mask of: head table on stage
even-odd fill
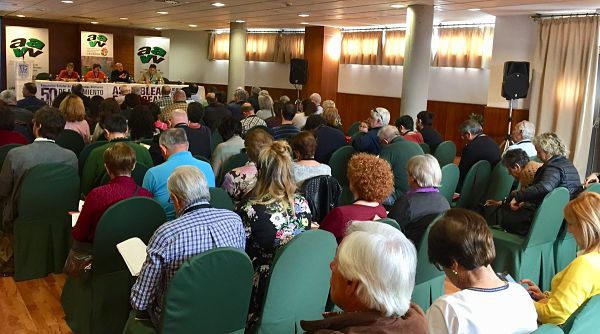
[[[70,82],[56,81],[36,80],[37,91],[36,96],[44,101],[51,106],[53,100],[63,91],[70,92],[73,85],[80,84],[83,86],[83,94],[89,97],[97,95],[106,98],[110,98],[121,95],[121,87],[140,87],[140,95],[152,102],[161,97],[161,89],[163,85],[156,84],[118,83],[104,83],[82,82]],[[172,88],[171,95],[174,91],[188,86],[186,85],[180,85],[168,84]]]

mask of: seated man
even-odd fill
[[[157,229],[147,245],[147,258],[131,291],[131,303],[134,310],[146,310],[155,326],[159,326],[163,307],[164,296],[174,274],[187,259],[193,256],[217,247],[233,247],[245,251],[246,237],[241,218],[232,211],[212,208],[209,203],[210,195],[206,179],[202,173],[194,166],[183,166],[175,169],[167,181],[168,190],[178,218],[164,224]]]
[[[130,76],[128,72],[129,71],[124,70],[123,65],[122,63],[115,63],[114,66],[115,69],[111,72],[111,74],[110,78],[111,82],[122,82],[129,83],[130,81]]]
[[[218,101],[215,93],[206,93],[206,99],[208,104],[205,108],[204,119],[203,117],[204,122],[212,131],[216,131],[220,122],[224,119],[232,116],[231,111],[223,104]]]
[[[33,121],[33,132],[36,139],[30,144],[11,149],[7,154],[0,172],[0,201],[4,203],[4,208],[0,233],[0,243],[3,247],[0,251],[0,267],[4,267],[6,260],[12,258],[12,247],[5,247],[11,244],[14,220],[18,216],[16,198],[23,178],[30,169],[40,164],[47,163],[62,163],[77,169],[78,165],[77,156],[70,150],[61,147],[54,142],[59,133],[64,129],[65,121],[62,115],[57,109],[50,107],[43,107],[35,113]],[[11,272],[11,268],[5,268],[1,272]]]
[[[275,140],[286,139],[295,135],[300,132],[300,129],[295,126],[292,121],[296,113],[296,106],[292,103],[286,103],[283,107],[281,111],[282,118],[281,125],[273,128],[273,136]]]
[[[58,80],[63,81],[75,81],[79,79],[80,78],[79,74],[75,71],[74,70],[74,63],[70,62],[66,64],[66,69],[61,70],[58,76]]]
[[[171,87],[167,85],[163,85],[161,88],[161,97],[155,100],[155,103],[160,107],[161,111],[165,108],[173,104],[173,100],[171,96]]]
[[[472,120],[467,120],[462,123],[459,129],[462,137],[468,144],[463,148],[459,168],[460,174],[457,189],[459,191],[462,187],[462,183],[471,167],[476,163],[482,160],[487,160],[490,164],[492,168],[500,161],[501,157],[498,144],[490,137],[484,134],[481,124],[479,122]]]
[[[137,164],[141,164],[148,168],[153,166],[153,162],[147,149],[129,139],[127,121],[125,117],[119,114],[110,114],[103,122],[105,136],[109,142],[92,150],[84,164],[81,181],[81,190],[84,195],[88,194],[90,190],[99,185],[106,172],[103,159],[103,154],[106,149],[117,142],[126,142],[136,153],[136,158]]]
[[[166,161],[161,164],[151,168],[146,172],[143,182],[143,187],[151,192],[153,196],[164,208],[167,216],[167,220],[175,219],[175,213],[173,205],[169,198],[169,194],[167,188],[167,179],[177,167],[187,165],[194,166],[202,172],[209,187],[215,187],[215,176],[209,163],[194,158],[188,150],[189,146],[188,140],[185,131],[179,128],[174,128],[166,131],[161,134],[159,140],[161,153]]]
[[[101,69],[101,65],[96,63],[92,65],[92,70],[88,71],[84,76],[84,80],[90,82],[104,82],[106,78],[106,75],[99,69]]]
[[[3,105],[0,108],[0,146],[11,144],[19,144],[23,145],[28,144],[28,140],[20,133],[16,131],[14,131],[15,127],[15,117],[14,112],[7,107]]]
[[[417,114],[417,123],[416,125],[417,129],[422,136],[425,143],[429,145],[431,153],[434,154],[436,150],[438,145],[444,141],[443,137],[440,134],[437,130],[432,127],[433,123],[434,113],[427,111],[422,111]]]
[[[507,150],[510,150],[519,148],[525,151],[529,157],[533,157],[538,155],[532,142],[535,135],[535,128],[534,124],[528,121],[524,120],[516,124],[511,134],[511,141],[514,143],[508,147]]]
[[[211,153],[211,141],[212,137],[210,129],[206,126],[201,125],[197,128],[192,128],[188,125],[189,121],[187,113],[184,109],[175,109],[170,116],[168,122],[170,128],[180,128],[185,131],[189,144],[189,150],[192,155],[205,157],[206,159],[210,159]]]
[[[157,72],[157,68],[155,64],[150,64],[148,69],[144,74],[143,72],[142,78],[138,81],[139,83],[152,84],[164,84],[164,81],[161,74]]]
[[[352,142],[352,145],[357,152],[364,152],[377,155],[381,149],[381,144],[377,134],[381,128],[389,124],[390,114],[387,109],[380,107],[376,107],[370,111],[370,117],[364,122],[360,122],[359,131],[363,133],[357,135]]]
[[[170,115],[174,110],[178,109],[183,110],[187,110],[188,105],[186,101],[187,98],[185,92],[181,89],[175,91],[172,102],[171,104],[161,108],[161,112],[160,119],[165,122],[170,119]]]
[[[31,82],[27,82],[29,83],[25,83],[22,89],[22,94],[24,98],[16,102],[16,106],[20,108],[33,108],[33,110],[40,108],[46,105],[46,103],[35,96],[37,92],[37,88],[35,84]]]
[[[16,95],[14,90],[5,90],[0,93],[0,101],[4,102],[9,109],[14,113],[15,119],[15,130],[23,135],[29,141],[33,141],[34,138],[32,130],[32,126],[33,112],[23,108],[18,107],[17,105]]]
[[[424,334],[428,332],[425,316],[420,307],[410,302],[416,273],[417,257],[415,247],[400,231],[386,224],[368,221],[355,221],[349,226],[345,237],[337,249],[337,253],[330,266],[332,270],[330,292],[331,300],[343,310],[343,312],[326,314],[323,320],[301,321],[301,327],[308,333],[397,333]]]
[[[259,117],[255,113],[255,111],[250,102],[246,102],[242,104],[242,105],[240,110],[244,118],[241,120],[242,128],[242,137],[244,137],[248,130],[257,126],[262,126],[266,127],[266,123]]]
[[[241,109],[241,107],[248,99],[248,93],[242,88],[240,87],[235,90],[234,95],[234,100],[226,106],[231,112],[231,114],[234,119],[241,120],[243,117]]]

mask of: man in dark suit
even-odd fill
[[[215,93],[206,93],[206,99],[208,103],[204,110],[204,115],[203,119],[205,124],[212,130],[210,131],[216,131],[218,126],[224,118],[233,116],[232,115],[231,111],[223,104],[218,101],[216,97]]]
[[[469,143],[463,148],[461,158],[459,165],[460,174],[458,188],[460,190],[467,173],[474,164],[482,160],[487,160],[490,164],[492,168],[500,161],[501,156],[498,144],[491,138],[483,133],[482,125],[478,122],[473,120],[466,120],[460,126],[461,137]]]

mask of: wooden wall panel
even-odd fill
[[[459,155],[466,143],[461,139],[459,131],[459,125],[468,118],[471,113],[479,114],[483,114],[484,106],[476,104],[458,103],[439,101],[428,101],[427,106],[428,111],[434,112],[433,127],[447,140],[451,140],[457,145],[457,151]]]
[[[343,93],[338,92],[335,100],[337,108],[341,117],[346,132],[353,122],[365,120],[369,117],[369,111],[376,107],[383,107],[391,111],[400,109],[400,98],[362,95]],[[393,124],[395,120],[393,116],[390,122]]]
[[[509,110],[505,108],[486,107],[484,109],[484,132],[493,138],[499,144],[505,139],[508,133],[508,124]],[[527,120],[529,116],[529,110],[521,109],[513,109],[512,123],[512,127],[523,120]]]

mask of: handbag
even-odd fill
[[[70,277],[86,279],[88,278],[92,268],[92,243],[81,242],[76,240],[74,240],[64,265],[63,272],[70,276]]]

